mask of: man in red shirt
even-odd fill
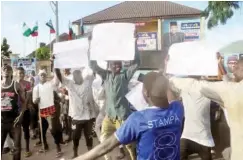
[[[30,111],[28,107],[28,104],[27,104],[25,113],[24,113],[23,117],[23,121],[22,125],[23,129],[25,142],[26,146],[25,149],[26,149],[25,153],[25,157],[30,157],[32,154],[29,149],[30,132],[29,128],[30,126]],[[25,76],[25,71],[23,67],[19,67],[18,69],[17,67],[18,83],[20,84],[24,91],[25,96],[26,98],[27,91],[31,90],[31,83],[28,81],[24,80]],[[20,101],[19,100],[18,104],[21,109],[22,105]]]

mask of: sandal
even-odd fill
[[[25,152],[24,156],[26,157],[24,158],[27,158],[31,156],[32,154],[32,152],[28,151],[30,152]]]
[[[63,153],[64,152],[59,151],[61,152],[57,152],[56,154],[56,158],[58,158],[62,157]]]

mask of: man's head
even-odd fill
[[[119,74],[122,68],[122,62],[120,61],[110,61],[110,63],[111,71],[116,74]]]
[[[233,57],[229,57],[227,60],[227,65],[228,69],[232,74],[234,70],[238,59],[238,56],[231,56]]]
[[[29,82],[30,80],[31,88],[33,88],[35,84],[35,79],[32,77],[30,77]]]
[[[40,82],[43,83],[45,83],[47,80],[47,73],[45,69],[40,69],[38,74],[40,78]]]
[[[64,74],[66,75],[70,75],[71,73],[71,69],[70,68],[66,68],[65,70],[64,68]]]
[[[2,77],[5,78],[9,78],[13,76],[13,70],[11,66],[9,65],[4,65],[2,68]]]
[[[81,85],[83,81],[82,72],[79,70],[75,70],[73,73],[73,79],[75,83],[76,84],[77,84]]]
[[[18,79],[20,80],[24,80],[25,76],[25,71],[23,67],[18,67],[17,70]]]
[[[243,58],[240,58],[236,64],[233,71],[233,74],[235,78],[236,83],[237,82],[239,82],[243,80]]]
[[[177,22],[170,22],[170,32],[174,34],[179,31],[178,30]]]
[[[159,107],[167,107],[168,105],[168,100],[167,95],[169,87],[169,82],[167,78],[159,73],[155,72],[149,72],[149,73],[145,75],[143,83],[143,95],[146,101],[151,105],[153,105]]]

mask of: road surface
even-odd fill
[[[71,158],[72,154],[72,142],[71,142],[67,145],[62,145],[63,157],[59,158],[55,158],[55,155],[56,153],[54,141],[50,133],[47,133],[47,139],[49,146],[50,150],[44,154],[42,154],[38,153],[38,150],[42,147],[34,147],[34,145],[37,140],[31,140],[30,148],[33,154],[32,156],[28,158],[24,158],[24,148],[22,148],[22,159],[21,160],[27,159],[28,160],[68,160]],[[79,155],[83,154],[83,153],[87,152],[87,149],[86,149],[84,137],[82,137],[80,141],[79,151]],[[110,155],[112,156],[112,160],[116,160],[116,156],[118,152],[118,149],[114,149]],[[12,156],[8,153],[9,154],[5,154],[2,156],[2,160],[12,160]],[[190,160],[199,160],[201,159],[196,156],[198,155],[192,155],[190,158]],[[98,141],[96,137],[94,140],[94,144],[97,145],[98,143]],[[25,145],[24,142],[23,137],[22,140],[22,147]],[[123,160],[129,160],[128,158],[124,158]],[[102,160],[105,158],[101,158],[98,160]],[[219,160],[224,160],[222,159],[216,159]]]

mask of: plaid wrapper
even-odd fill
[[[40,109],[40,116],[45,118],[46,117],[52,116],[56,111],[56,110],[55,106],[51,106],[43,109]]]

